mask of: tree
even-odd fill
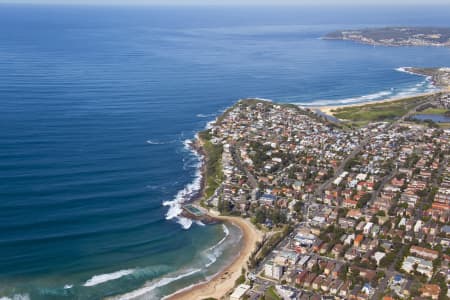
[[[357,208],[361,208],[365,206],[371,198],[371,194],[367,193],[365,194],[359,199],[357,204]]]
[[[302,202],[298,201],[294,204],[293,208],[294,210],[297,214],[301,214],[302,212],[302,206],[303,206]]]
[[[257,223],[261,224],[265,222],[266,218],[266,214],[264,209],[260,208],[256,211],[255,218],[256,223]]]
[[[315,263],[311,270],[313,273],[320,274],[321,272],[321,271],[320,267],[318,263]]]
[[[338,216],[341,218],[345,217],[347,215],[348,209],[346,208],[342,208],[342,207],[338,209]]]
[[[378,211],[376,215],[379,216],[383,217],[387,215],[386,214],[385,211],[381,210],[379,211]]]
[[[344,282],[347,278],[348,270],[348,265],[344,265],[342,268],[342,270],[339,274],[339,279],[343,280]]]

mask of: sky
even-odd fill
[[[398,5],[450,5],[450,0],[0,0],[0,3],[12,3],[17,4],[21,3],[42,4],[82,4],[105,5],[188,5],[335,5]]]

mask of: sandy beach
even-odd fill
[[[207,215],[220,222],[231,223],[239,227],[242,232],[241,244],[241,248],[239,252],[229,265],[215,275],[209,280],[178,292],[164,299],[174,300],[185,299],[196,299],[215,298],[219,299],[226,295],[234,286],[236,281],[242,273],[242,268],[246,268],[248,259],[256,247],[256,243],[262,240],[263,236],[262,232],[257,229],[249,220],[240,217],[224,216],[220,216],[218,212],[211,210]],[[192,144],[193,149],[201,157],[202,163],[201,169],[202,175],[202,179],[201,188],[198,194],[190,201],[200,206],[200,199],[205,195],[206,181],[206,162],[208,158],[208,154],[205,150],[203,140],[197,136],[195,140]]]
[[[225,222],[230,222],[237,226],[242,230],[241,249],[238,256],[234,259],[230,265],[220,272],[207,282],[202,283],[168,297],[169,300],[192,299],[196,299],[215,298],[219,299],[226,295],[234,286],[236,280],[241,274],[242,267],[245,267],[248,260],[255,247],[257,242],[262,240],[262,233],[256,229],[256,228],[249,220],[238,217],[233,217],[213,215],[216,219]]]
[[[362,102],[350,104],[345,104],[326,106],[312,106],[304,107],[314,110],[318,110],[325,114],[332,116],[334,110],[344,107],[352,107],[365,106],[363,105],[382,103],[395,101],[422,96],[428,96],[441,93],[450,93],[450,85],[448,85],[448,81],[443,81],[439,78],[434,85],[439,88],[439,90],[427,93],[423,93],[415,95],[409,96],[396,97],[373,101]],[[423,74],[417,73],[410,71],[410,73],[423,76],[428,76]]]
[[[345,104],[326,106],[310,106],[304,107],[313,110],[318,110],[325,114],[333,116],[333,112],[337,109],[344,107],[355,107],[362,106],[370,104],[374,104],[390,102],[412,98],[422,96],[428,96],[444,92],[449,92],[450,90],[450,89],[444,89],[434,92],[418,94],[413,96],[397,97],[396,97],[380,100],[364,102],[349,104]]]

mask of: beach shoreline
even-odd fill
[[[163,298],[168,300],[191,299],[215,298],[220,299],[233,289],[236,281],[242,274],[242,269],[246,267],[251,254],[254,252],[258,242],[262,241],[263,237],[263,233],[256,228],[249,220],[241,217],[229,216],[221,216],[218,211],[209,209],[205,214],[205,219],[214,221],[214,223],[229,223],[239,228],[242,233],[241,239],[239,243],[241,246],[234,258],[221,270],[205,281],[193,285],[180,290]],[[206,181],[206,173],[208,154],[204,147],[204,142],[197,133],[195,139],[190,141],[189,146],[191,150],[199,157],[200,163],[199,169],[201,176],[200,188],[196,194],[191,197],[188,201],[182,203],[182,205],[193,204],[205,211],[207,210],[201,206],[201,201],[205,195],[207,186]],[[188,217],[182,213],[183,217]]]
[[[414,75],[426,77],[431,81],[433,85],[437,90],[430,92],[420,93],[413,95],[393,97],[389,98],[371,101],[366,101],[354,103],[333,105],[325,105],[299,106],[305,109],[309,109],[315,111],[319,111],[324,114],[331,116],[333,116],[334,111],[340,108],[347,107],[356,107],[374,104],[386,103],[391,102],[404,100],[411,99],[416,97],[420,97],[436,95],[443,93],[450,93],[450,84],[440,81],[438,74],[440,70],[435,71],[435,74],[428,74],[424,71],[419,69],[408,67],[402,67],[397,69],[399,71]]]
[[[333,105],[315,106],[299,106],[305,109],[309,109],[313,111],[319,111],[327,115],[333,116],[333,114],[337,109],[345,107],[356,107],[374,104],[386,103],[391,102],[399,101],[408,99],[418,97],[430,96],[439,94],[443,92],[450,92],[450,89],[441,89],[437,91],[433,92],[426,93],[422,93],[411,96],[406,96],[383,99],[379,100],[362,102],[346,104]]]
[[[201,173],[201,184],[197,194],[183,204],[194,204],[203,210],[205,214],[205,218],[216,222],[231,223],[240,228],[242,233],[241,246],[239,252],[230,262],[227,266],[207,280],[189,287],[184,288],[165,298],[169,300],[214,298],[221,299],[234,288],[235,282],[242,273],[242,269],[247,267],[247,262],[256,247],[257,242],[262,240],[262,232],[257,229],[249,220],[240,217],[224,216],[220,216],[219,212],[203,207],[201,202],[204,198],[206,194],[207,182],[207,173],[208,151],[205,150],[204,142],[198,133],[194,139],[190,143],[191,150],[194,151],[199,158],[201,163],[199,169]],[[326,115],[333,116],[334,111],[343,107],[354,107],[405,100],[420,97],[436,95],[450,92],[450,87],[439,82],[433,81],[433,85],[438,89],[431,92],[422,93],[415,95],[394,97],[375,101],[368,101],[348,104],[317,106],[299,106],[303,108],[321,112]],[[404,72],[410,73],[421,76],[431,77],[405,68]],[[217,118],[214,122],[218,122]]]
[[[241,243],[241,247],[236,257],[231,261],[229,265],[224,268],[210,279],[204,282],[199,283],[186,289],[183,289],[163,299],[171,300],[194,299],[215,298],[220,299],[226,295],[234,288],[235,282],[242,274],[242,268],[245,268],[250,257],[256,247],[257,242],[262,241],[262,233],[247,219],[239,217],[225,216],[221,216],[214,212],[210,215],[219,222],[230,223],[240,228],[242,234]]]

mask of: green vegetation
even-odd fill
[[[274,286],[270,286],[266,291],[264,296],[266,300],[282,300],[282,299],[277,293]]]
[[[434,278],[430,281],[430,283],[439,285],[440,287],[440,294],[438,299],[449,299],[446,297],[448,288],[446,283],[446,279],[441,273],[437,273]]]
[[[334,243],[340,239],[345,232],[345,230],[341,228],[334,225],[330,225],[322,232],[321,232],[320,236],[319,236],[321,240],[328,243],[332,243],[333,246],[334,244]]]
[[[266,145],[263,145],[262,143],[254,141],[250,141],[250,148],[252,152],[250,156],[254,164],[255,168],[259,169],[263,167],[266,161],[270,159],[270,158],[266,153],[271,150],[272,150],[270,146]]]
[[[237,286],[241,284],[245,283],[246,280],[245,275],[246,274],[242,274],[236,279],[235,284],[235,286]]]
[[[203,149],[205,153],[206,159],[205,174],[206,172],[205,187],[205,192],[203,196],[202,204],[203,206],[203,201],[207,199],[213,195],[215,191],[219,186],[223,179],[222,165],[221,160],[222,156],[223,148],[221,144],[216,145],[211,142],[211,134],[209,130],[207,130],[199,133],[199,137],[203,144]]]
[[[359,199],[357,204],[357,208],[362,208],[368,203],[371,198],[372,194],[371,193],[367,193],[365,194]]]
[[[285,225],[282,231],[277,232],[273,234],[269,239],[263,240],[262,244],[258,245],[256,252],[252,253],[248,263],[249,267],[252,268],[256,267],[263,259],[265,257],[289,234],[293,231],[293,226],[289,225]]]
[[[430,114],[443,115],[447,113],[448,111],[447,109],[443,108],[431,108],[431,107],[419,112],[422,114]]]
[[[400,100],[376,103],[357,106],[352,106],[339,108],[333,111],[333,115],[337,118],[350,121],[363,123],[387,120],[391,120],[405,115],[407,112],[426,100],[426,96],[419,96]]]
[[[256,210],[255,217],[251,219],[254,224],[264,224],[267,219],[269,219],[276,226],[287,223],[287,219],[285,214],[279,209],[278,208],[270,209],[263,207],[261,207]]]

